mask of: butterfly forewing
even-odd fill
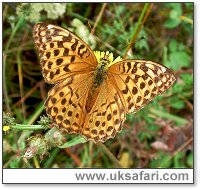
[[[88,72],[96,68],[97,62],[96,58],[88,45],[70,31],[57,26],[45,24],[46,23],[37,23],[33,29],[33,33],[36,45],[39,51],[40,60],[42,68],[43,75],[47,83],[55,83],[66,78],[72,74],[80,72]]]
[[[140,60],[124,60],[126,61],[121,61],[111,66],[108,71],[108,75],[110,80],[117,90],[125,108],[127,113],[131,113],[137,111],[143,107],[156,96],[164,92],[171,87],[175,80],[173,72],[169,69],[159,64],[150,61]]]

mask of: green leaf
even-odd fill
[[[150,141],[152,139],[152,135],[150,133],[146,132],[141,132],[141,134],[140,132],[138,136],[141,141],[144,141],[149,139]]]
[[[186,167],[183,162],[182,158],[184,158],[184,153],[182,152],[180,152],[176,154],[173,159],[173,163],[175,168],[182,168]]]
[[[164,24],[165,27],[171,29],[177,27],[180,23],[181,21],[178,19],[168,19]]]
[[[190,58],[188,54],[186,52],[182,51],[180,52],[174,52],[169,55],[169,59],[174,70],[178,70],[182,68],[183,67],[188,67],[192,66],[190,64]]]
[[[177,92],[177,94],[183,91],[184,87],[183,84],[176,84],[174,85],[172,91],[173,89],[173,94],[176,94]]]
[[[185,45],[182,43],[178,43],[178,45],[177,49],[180,51],[185,51],[186,49]]]
[[[169,17],[170,15],[170,19],[171,18],[176,20],[178,16],[178,12],[177,12],[174,10],[173,9],[170,13]]]
[[[157,167],[164,168],[170,168],[172,160],[171,162],[171,160],[169,155],[163,152],[160,152],[159,155],[160,156],[155,159],[151,161],[150,166],[152,168],[159,168]]]
[[[170,10],[177,12],[178,15],[182,15],[182,3],[166,3],[166,6],[170,8],[172,9]]]
[[[146,117],[148,116],[146,112],[144,116],[143,114],[143,116],[146,122],[152,124],[154,121],[154,119],[150,117]],[[147,108],[146,107],[146,109],[147,109]],[[142,117],[142,116],[141,115],[141,117]]]
[[[170,52],[175,52],[177,49],[177,41],[174,39],[170,41],[169,48]]]
[[[19,165],[21,158],[20,157],[16,157],[16,159],[12,160],[10,163],[10,168],[19,168],[20,166]]]
[[[193,85],[193,74],[190,74],[184,73],[180,75],[180,78],[185,82],[183,83],[187,86],[189,86]]]
[[[68,148],[72,146],[74,146],[78,144],[88,142],[82,137],[79,137],[75,138],[72,140],[63,144],[63,145],[57,147],[62,148]]]
[[[162,157],[160,161],[160,168],[169,168],[171,166],[171,162],[172,162],[169,155],[166,155]]]
[[[190,153],[187,157],[187,161],[186,159],[187,165],[190,165],[188,166],[192,168],[193,166],[193,153]]]
[[[149,130],[153,131],[157,131],[161,128],[159,126],[155,125],[150,125],[148,128]]]
[[[181,8],[182,4],[183,3],[166,3],[166,6],[172,8],[172,10],[176,11],[179,15],[182,15],[182,6]]]
[[[184,4],[186,5],[185,6],[189,9],[193,9],[193,3],[189,2]]]
[[[173,9],[170,11],[169,18],[165,23],[164,26],[167,28],[174,28],[178,26],[181,22],[180,17],[182,14],[182,8],[180,3],[172,3],[167,5],[169,6],[167,7],[171,7]]]
[[[171,107],[172,107],[176,109],[180,109],[184,108],[185,104],[183,100],[179,99],[177,100],[179,101],[174,101],[172,105],[171,103]]]

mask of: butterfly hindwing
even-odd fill
[[[83,124],[84,124],[86,112],[85,107],[86,102],[89,90],[90,90],[92,83],[92,77],[91,75],[83,74],[77,74],[69,77],[62,81],[56,85],[49,91],[47,100],[46,101],[45,105],[47,114],[49,115],[53,123],[57,124],[60,129],[64,130],[68,133],[77,133],[75,134],[81,133]]]
[[[87,115],[85,119],[84,126],[83,125],[82,133],[86,138],[95,142],[102,141],[100,142],[105,142],[107,139],[116,137],[116,133],[117,133],[121,131],[123,123],[126,117],[125,110],[122,102],[118,94],[118,93],[110,81],[108,77],[107,76],[104,82],[101,86],[99,90],[99,92],[94,105],[91,110]]]

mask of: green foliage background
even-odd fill
[[[45,156],[42,162],[39,162],[39,157],[35,157],[26,163],[22,159],[27,143],[26,139],[37,134],[45,134],[46,130],[19,130],[11,128],[3,137],[3,160],[4,168],[76,168],[80,167],[101,168],[111,168],[115,167],[113,160],[109,155],[108,150],[119,161],[122,167],[137,168],[193,168],[192,130],[193,108],[193,3],[154,3],[145,23],[138,34],[136,39],[145,38],[136,42],[128,52],[128,58],[135,59],[145,59],[164,64],[175,72],[177,80],[174,86],[163,95],[158,97],[146,107],[136,113],[128,115],[122,132],[113,139],[106,141],[107,152],[102,151],[102,147],[91,142],[76,145],[66,149],[52,148],[49,156]],[[47,93],[51,86],[44,83],[39,62],[39,58],[34,46],[34,41],[32,35],[32,28],[34,24],[41,21],[65,27],[73,31],[91,46],[93,50],[109,51],[114,53],[114,55],[123,57],[126,50],[131,41],[140,16],[145,4],[141,3],[107,3],[95,30],[96,37],[90,34],[90,29],[85,22],[86,18],[93,27],[104,5],[100,3],[3,3],[3,111],[15,119],[16,123],[25,125],[36,124],[39,117],[45,113],[43,106]],[[64,135],[67,141],[74,139],[76,135]],[[174,135],[172,139],[169,132],[164,131],[167,127]],[[152,144],[156,142],[161,143],[161,148]],[[179,135],[183,133],[184,138],[180,140]],[[170,139],[173,143],[170,149]],[[164,149],[164,145],[168,146],[168,149]]]

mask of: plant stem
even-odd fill
[[[19,85],[20,93],[21,99],[22,99],[24,95],[23,80],[23,74],[22,67],[21,54],[21,50],[17,51],[17,65],[18,69]],[[26,116],[26,111],[25,106],[23,101],[21,104],[21,105],[23,117],[23,121],[25,120]]]
[[[19,20],[14,29],[13,29],[11,34],[6,44],[6,45],[3,55],[3,92],[5,100],[6,107],[8,112],[10,113],[11,111],[9,103],[8,93],[7,89],[6,80],[6,60],[7,52],[10,46],[11,42],[12,42],[15,35],[17,31],[20,27],[24,20],[24,18],[22,15]]]
[[[188,121],[187,120],[171,114],[164,112],[163,112],[160,110],[150,109],[150,112],[162,118],[164,118],[172,120],[181,125],[183,125],[187,123]]]
[[[17,31],[20,27],[21,25],[24,21],[24,16],[21,16],[19,19],[19,20],[16,25],[14,29],[13,29],[9,39],[8,38],[8,42],[6,44],[5,50],[4,50],[6,54],[8,49],[9,49],[11,42],[12,42],[15,35]]]
[[[101,147],[103,150],[107,155],[113,162],[117,168],[123,168],[120,163],[114,156],[106,146],[102,143],[98,143],[99,147]]]
[[[11,113],[11,110],[9,102],[8,91],[6,81],[7,81],[6,78],[6,65],[5,67],[6,63],[6,55],[3,54],[3,81],[2,79],[3,87],[3,94],[6,107],[6,112]]]
[[[134,31],[133,34],[131,42],[127,48],[124,55],[123,59],[125,59],[127,56],[129,50],[133,45],[135,42],[137,36],[145,22],[148,16],[153,5],[152,3],[145,3],[144,7],[137,23]]]
[[[17,124],[12,126],[13,129],[24,130],[43,130],[44,128],[40,125],[29,125]]]
[[[35,167],[36,168],[40,168],[40,165],[36,156],[34,156],[33,159]]]
[[[29,124],[30,125],[35,122],[36,119],[40,116],[44,109],[44,102],[41,102],[37,107],[35,110],[36,110],[25,122],[25,124]]]

